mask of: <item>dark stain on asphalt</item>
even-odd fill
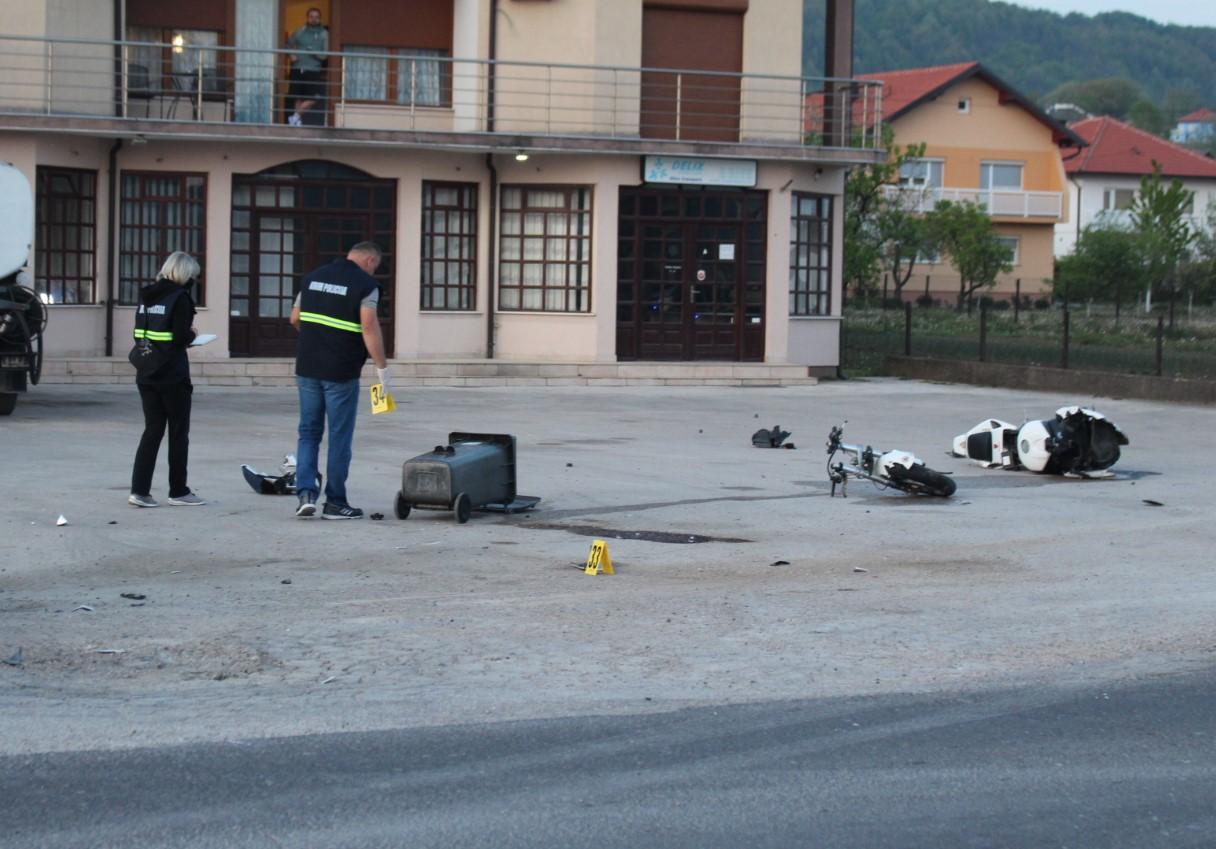
[[[714,542],[747,543],[753,540],[740,538],[718,537],[696,534],[656,531],[636,531],[607,528],[589,525],[569,525],[557,523],[529,523],[520,526],[529,529],[561,530],[579,535],[604,538],[632,540],[674,544],[694,544]]]

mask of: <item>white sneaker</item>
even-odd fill
[[[144,508],[154,508],[159,506],[158,502],[149,495],[141,495],[133,493],[128,496],[128,503],[134,506]]]
[[[168,504],[175,506],[198,506],[205,505],[207,502],[192,491],[180,496],[168,498]]]
[[[288,124],[292,126],[302,126],[302,122],[301,117],[298,113],[292,113],[288,118]]]

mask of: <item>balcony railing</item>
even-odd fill
[[[1048,192],[897,186],[887,186],[883,189],[888,197],[899,199],[907,209],[917,212],[930,212],[939,201],[968,202],[984,206],[990,215],[1008,217],[1035,218],[1059,218],[1062,214],[1062,192]]]
[[[327,52],[322,95],[303,117],[303,124],[336,129],[543,136],[582,139],[644,139],[737,145],[849,147],[873,151],[880,148],[880,84],[868,81],[661,69],[503,61],[381,53]],[[40,115],[208,125],[282,125],[288,117],[287,78],[290,51],[0,35],[0,115]],[[808,126],[833,128],[834,134],[807,133]]]

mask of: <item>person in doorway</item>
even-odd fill
[[[139,291],[135,338],[143,338],[166,358],[165,364],[150,374],[137,376],[137,385],[142,405],[145,425],[135,456],[128,503],[143,508],[157,507],[158,503],[151,495],[151,485],[160,444],[167,428],[169,481],[168,504],[175,506],[198,506],[207,503],[187,486],[187,472],[190,420],[193,388],[190,377],[187,348],[197,335],[193,325],[195,306],[187,287],[200,275],[200,264],[192,255],[176,250],[164,263],[155,282]]]
[[[364,511],[349,505],[345,486],[352,454],[352,443],[359,401],[359,376],[369,355],[375,363],[378,378],[386,393],[391,391],[383,340],[377,315],[379,284],[372,276],[382,260],[382,250],[374,243],[364,241],[353,246],[346,256],[305,275],[291,315],[291,323],[299,330],[296,377],[300,404],[297,455],[297,518],[315,517],[319,490],[318,477],[319,447],[327,422],[329,427],[323,519],[359,519]]]
[[[287,48],[295,51],[290,56],[289,86],[288,95],[291,100],[292,111],[286,122],[294,126],[301,126],[304,122],[304,117],[324,95],[324,84],[322,76],[326,61],[324,54],[328,51],[329,36],[327,28],[321,24],[321,11],[316,7],[308,9],[306,24],[290,35],[287,41]]]

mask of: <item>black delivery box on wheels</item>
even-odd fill
[[[408,460],[403,464],[401,488],[396,498],[395,513],[398,519],[405,519],[413,508],[453,510],[459,524],[467,522],[473,509],[488,509],[503,512],[518,512],[533,507],[540,498],[516,495],[516,441],[514,435],[453,432],[448,435],[448,444],[437,446],[431,451]]]

